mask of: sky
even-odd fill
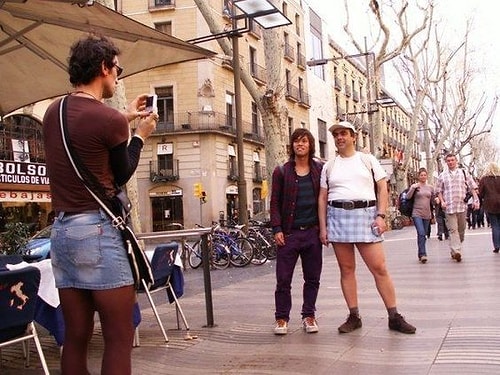
[[[499,39],[500,33],[500,22],[498,16],[500,12],[500,2],[495,0],[460,1],[455,0],[435,0],[435,20],[439,20],[439,25],[449,39],[449,45],[457,45],[462,42],[467,20],[472,19],[472,28],[468,50],[473,51],[474,67],[477,71],[477,86],[490,97],[500,93],[500,43]],[[342,27],[345,22],[344,0],[302,0],[311,6],[329,24],[329,32],[335,41],[349,53],[355,52],[349,44]],[[349,0],[350,18],[350,25],[360,25],[350,28],[360,41],[369,31],[367,17],[369,0]],[[495,116],[498,120],[492,129],[500,146],[500,105]],[[398,91],[388,87],[389,91]],[[377,0],[381,3],[388,0]],[[410,0],[410,3],[415,3],[415,0]]]

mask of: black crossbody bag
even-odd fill
[[[128,222],[128,217],[132,206],[124,190],[118,189],[114,197],[110,198],[106,195],[104,187],[82,162],[77,152],[72,146],[67,130],[66,118],[67,112],[67,96],[60,101],[59,110],[59,120],[63,144],[69,160],[75,172],[86,188],[93,197],[99,204],[104,211],[112,219],[112,225],[120,231],[128,257],[134,279],[134,285],[136,289],[143,287],[142,280],[145,282],[148,288],[153,284],[154,280],[150,262],[145,253],[140,246],[138,240]]]

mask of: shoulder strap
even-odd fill
[[[59,122],[63,145],[69,160],[75,172],[86,188],[92,196],[99,204],[102,208],[110,217],[115,227],[124,227],[126,223],[120,216],[116,216],[108,205],[103,202],[109,200],[104,191],[104,187],[83,163],[75,149],[73,147],[67,131],[66,117],[67,113],[67,96],[60,101],[59,110]]]
[[[367,154],[363,152],[359,152],[361,159],[363,162],[366,168],[373,173],[373,168],[371,163],[371,159],[368,154]]]
[[[329,177],[333,169],[337,156],[335,153],[334,157],[326,162],[324,167],[326,168],[326,182],[328,186],[329,181]]]
[[[463,171],[465,185],[468,190],[469,188],[469,186],[467,182],[467,176],[465,170],[462,168],[461,167],[462,173]]]

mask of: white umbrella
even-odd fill
[[[0,0],[0,117],[26,105],[63,94],[71,90],[67,72],[67,61],[70,47],[74,42],[90,32],[94,32],[110,37],[121,50],[120,63],[124,68],[123,77],[159,66],[214,56],[213,52],[172,37],[133,20],[99,4],[80,0]]]

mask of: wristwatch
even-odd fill
[[[379,213],[375,216],[380,217],[383,219],[387,218],[386,217],[386,215],[381,213]]]

